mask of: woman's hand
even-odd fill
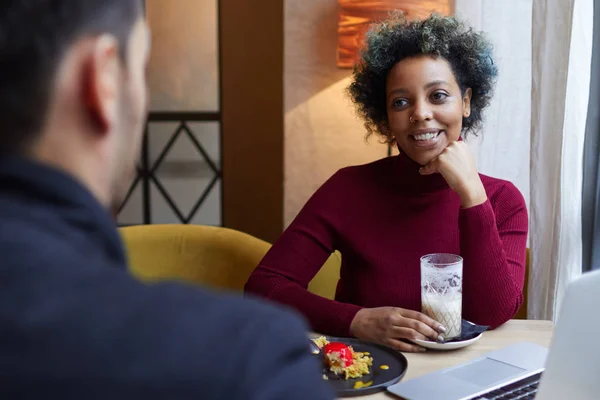
[[[409,352],[421,352],[426,350],[422,347],[401,341],[401,339],[416,339],[440,341],[444,339],[439,334],[445,332],[445,328],[439,323],[419,312],[395,307],[380,307],[378,308],[366,308],[359,311],[356,315],[351,324],[350,329],[351,334],[359,339],[384,345],[400,351]]]
[[[460,198],[462,208],[470,208],[482,204],[488,199],[485,190],[478,173],[474,158],[465,143],[461,141],[455,141],[448,145],[439,156],[420,169],[421,175],[430,175],[436,173],[440,173],[444,178],[452,190],[456,192]]]

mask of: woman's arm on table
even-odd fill
[[[523,287],[525,272],[528,217],[524,199],[516,187],[507,182],[492,197],[482,204],[474,207],[460,210],[459,219],[460,243],[461,253],[464,259],[463,284],[463,311],[466,318],[476,323],[497,327],[514,317],[523,301]]]
[[[339,221],[343,219],[343,197],[346,189],[341,171],[327,181],[309,200],[296,218],[275,243],[250,277],[245,288],[246,292],[256,294],[292,307],[301,312],[310,322],[314,330],[326,334],[340,336],[350,336],[349,327],[354,317],[361,307],[328,299],[309,292],[307,288],[309,283],[318,272],[336,247],[336,240]]]

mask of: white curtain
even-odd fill
[[[520,190],[529,206],[530,164],[531,73],[532,49],[531,34],[532,0],[455,0],[455,14],[465,20],[477,31],[483,31],[494,46],[494,60],[500,70],[491,104],[484,114],[484,124],[480,137],[467,139],[468,143],[477,160],[478,168],[481,173],[510,181]]]
[[[486,113],[482,137],[468,142],[477,159],[481,173],[511,181],[518,187],[526,199],[531,219],[529,243],[532,259],[529,283],[529,318],[554,320],[567,283],[581,274],[581,201],[582,159],[589,88],[593,18],[593,0],[455,0],[455,11],[458,16],[467,20],[474,29],[484,31],[493,43],[495,56],[500,72],[493,101]]]
[[[534,0],[533,7],[532,117],[531,124],[531,218],[530,241],[532,254],[532,266],[529,283],[528,318],[555,320],[567,283],[581,274],[581,205],[583,148],[589,92],[593,21],[593,0]]]

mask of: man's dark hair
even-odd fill
[[[4,0],[0,13],[0,153],[21,153],[35,140],[46,119],[57,69],[67,49],[78,40],[85,37],[106,33],[114,34],[119,41],[121,58],[125,60],[129,35],[135,23],[143,12],[142,0]]]

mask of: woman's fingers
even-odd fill
[[[405,318],[404,326],[400,327],[393,327],[392,334],[393,338],[416,339],[443,342],[443,337],[436,331],[427,325],[422,322],[416,320]]]
[[[439,163],[438,158],[436,158],[424,166],[419,169],[419,173],[422,175],[430,175],[438,172],[439,167]]]
[[[385,344],[389,347],[398,351],[405,352],[413,352],[413,353],[426,351],[426,349],[422,347],[417,345],[404,342],[400,340],[394,339],[389,339]]]
[[[395,326],[390,333],[390,336],[395,339],[412,339],[427,340],[431,340],[431,337],[428,337],[412,328],[408,327],[401,327]]]
[[[446,333],[446,328],[438,322],[434,320],[426,315],[420,312],[412,310],[405,310],[402,314],[403,317],[408,318],[422,322],[430,327],[438,333]]]
[[[363,309],[358,312],[352,322],[351,327],[352,334],[360,339],[374,342],[395,348],[401,351],[419,351],[420,346],[404,343],[401,339],[417,339],[424,340],[443,341],[439,334],[444,331],[439,323],[419,312],[400,308],[390,307],[379,307],[381,308]]]

